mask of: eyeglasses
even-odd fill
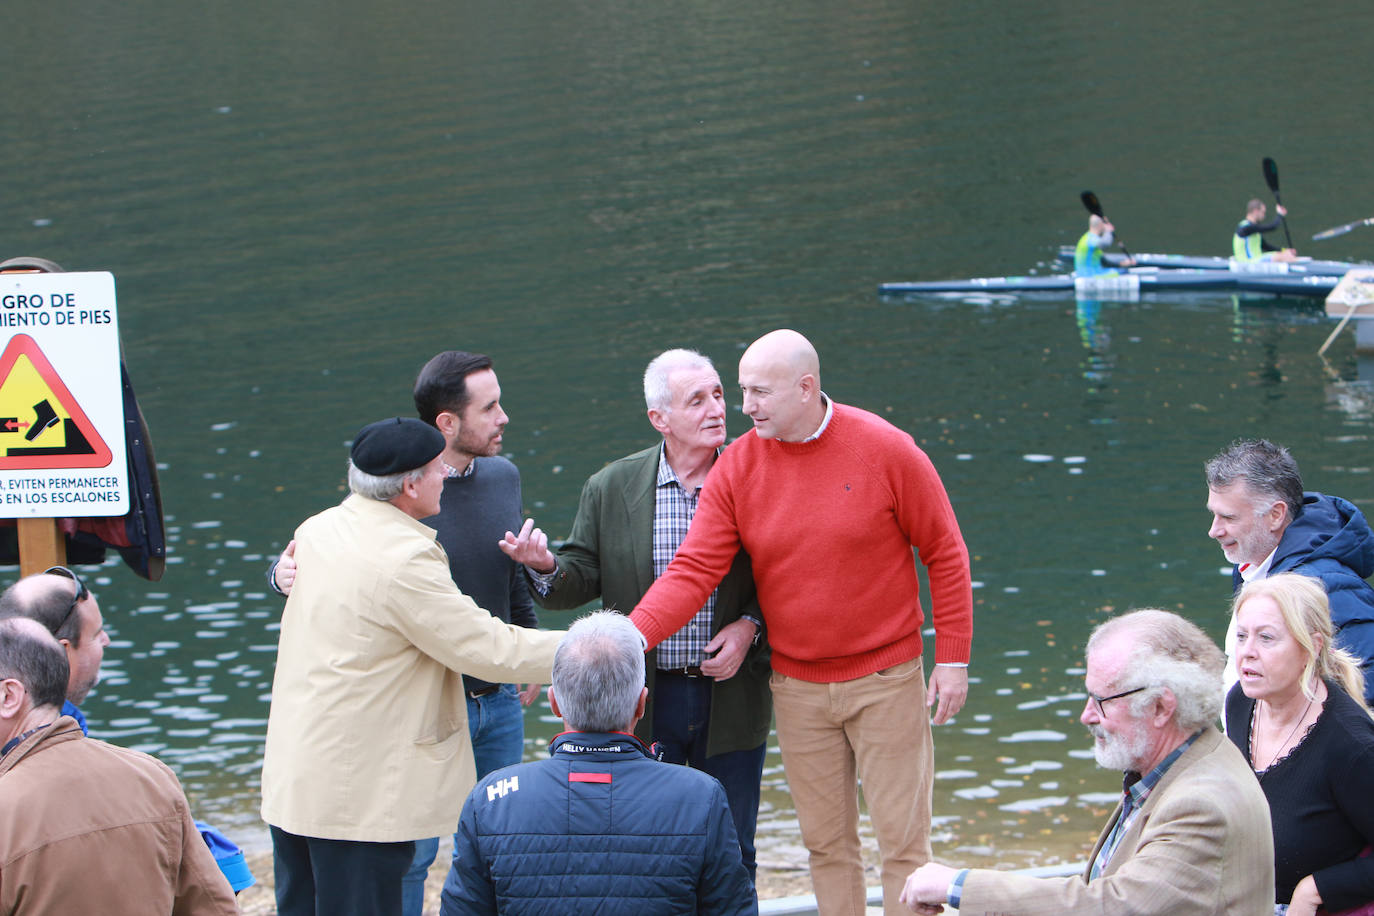
[[[1149,689],[1149,686],[1143,686],[1104,697],[1099,696],[1089,691],[1088,696],[1096,703],[1100,716],[1105,717],[1106,715],[1103,704],[1112,700],[1121,698]]]
[[[79,603],[88,598],[90,594],[84,582],[75,572],[64,566],[55,566],[45,570],[44,574],[54,575],[69,578],[75,582],[76,590],[68,610],[53,632],[58,634],[70,619],[75,611]]]

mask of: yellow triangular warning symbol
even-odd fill
[[[0,359],[0,470],[83,468],[105,467],[111,463],[112,453],[33,339],[20,333],[12,338]]]

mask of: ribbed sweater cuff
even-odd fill
[[[945,636],[936,631],[935,660],[936,664],[945,663],[960,663],[967,664],[971,656],[971,636]]]
[[[653,648],[670,634],[664,632],[650,614],[640,610],[635,610],[629,616],[630,620],[640,631],[644,636],[647,644],[646,651]]]

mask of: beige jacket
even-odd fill
[[[74,719],[63,717],[29,737],[0,759],[0,914],[100,914],[104,916],[144,916],[155,913],[179,916],[232,916],[238,912],[232,891],[192,820],[181,786],[170,769],[150,756],[85,737]]]
[[[387,503],[352,495],[339,505],[309,519],[296,530],[297,579],[283,613],[262,777],[262,816],[267,823],[299,836],[392,843],[451,833],[475,778],[461,677],[464,672],[492,682],[548,682],[560,632],[540,631],[502,623],[457,590],[433,530]]]
[[[1214,727],[1209,727],[1174,763],[1151,792],[1139,814],[1125,832],[1102,875],[1090,882],[1085,875],[1060,879],[1044,879],[979,869],[969,871],[964,884],[959,916],[1087,916],[1272,916],[1274,893],[1273,843],[1267,801],[1254,775],[1234,745]],[[1119,804],[1088,859],[1089,867],[1122,811]]]

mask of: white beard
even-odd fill
[[[1094,738],[1094,755],[1097,763],[1100,767],[1111,770],[1122,771],[1132,770],[1144,755],[1149,741],[1149,735],[1145,729],[1137,728],[1130,736],[1109,733],[1099,726],[1088,726]]]

